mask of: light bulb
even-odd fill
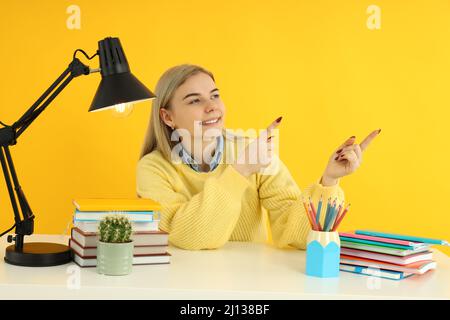
[[[113,117],[114,116],[119,118],[123,118],[128,116],[132,113],[133,109],[133,104],[131,103],[121,103],[116,105],[112,108]]]

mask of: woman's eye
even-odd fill
[[[201,100],[197,99],[195,99],[191,101],[190,100],[189,104],[193,104],[194,102],[198,102]]]
[[[218,98],[219,98],[219,94],[214,94],[213,97]]]

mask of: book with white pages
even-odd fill
[[[162,254],[166,253],[168,249],[168,245],[152,245],[148,246],[133,246],[133,256],[151,255],[155,255]],[[69,239],[69,247],[79,255],[83,258],[97,257],[97,247],[83,247],[73,239]]]
[[[168,264],[170,263],[170,253],[165,252],[167,253],[160,255],[134,256],[133,255],[133,260],[132,264],[135,265]],[[72,252],[73,261],[81,267],[95,267],[97,264],[97,258],[95,257],[84,258],[80,256],[75,252]]]
[[[157,231],[133,231],[130,237],[133,241],[135,246],[149,246],[153,245],[155,246],[168,245],[168,240],[169,234],[161,230]],[[96,247],[99,240],[99,232],[84,232],[77,228],[71,228],[71,239],[74,239],[77,243],[83,247]]]

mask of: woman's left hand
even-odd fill
[[[320,182],[323,186],[331,186],[337,184],[339,178],[351,174],[361,165],[363,152],[374,138],[381,132],[381,128],[369,134],[360,144],[354,144],[356,138],[353,136],[348,139],[332,154]]]

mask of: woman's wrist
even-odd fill
[[[326,175],[323,175],[319,183],[323,186],[327,187],[328,186],[334,186],[338,184],[339,180],[338,178],[332,178]]]

